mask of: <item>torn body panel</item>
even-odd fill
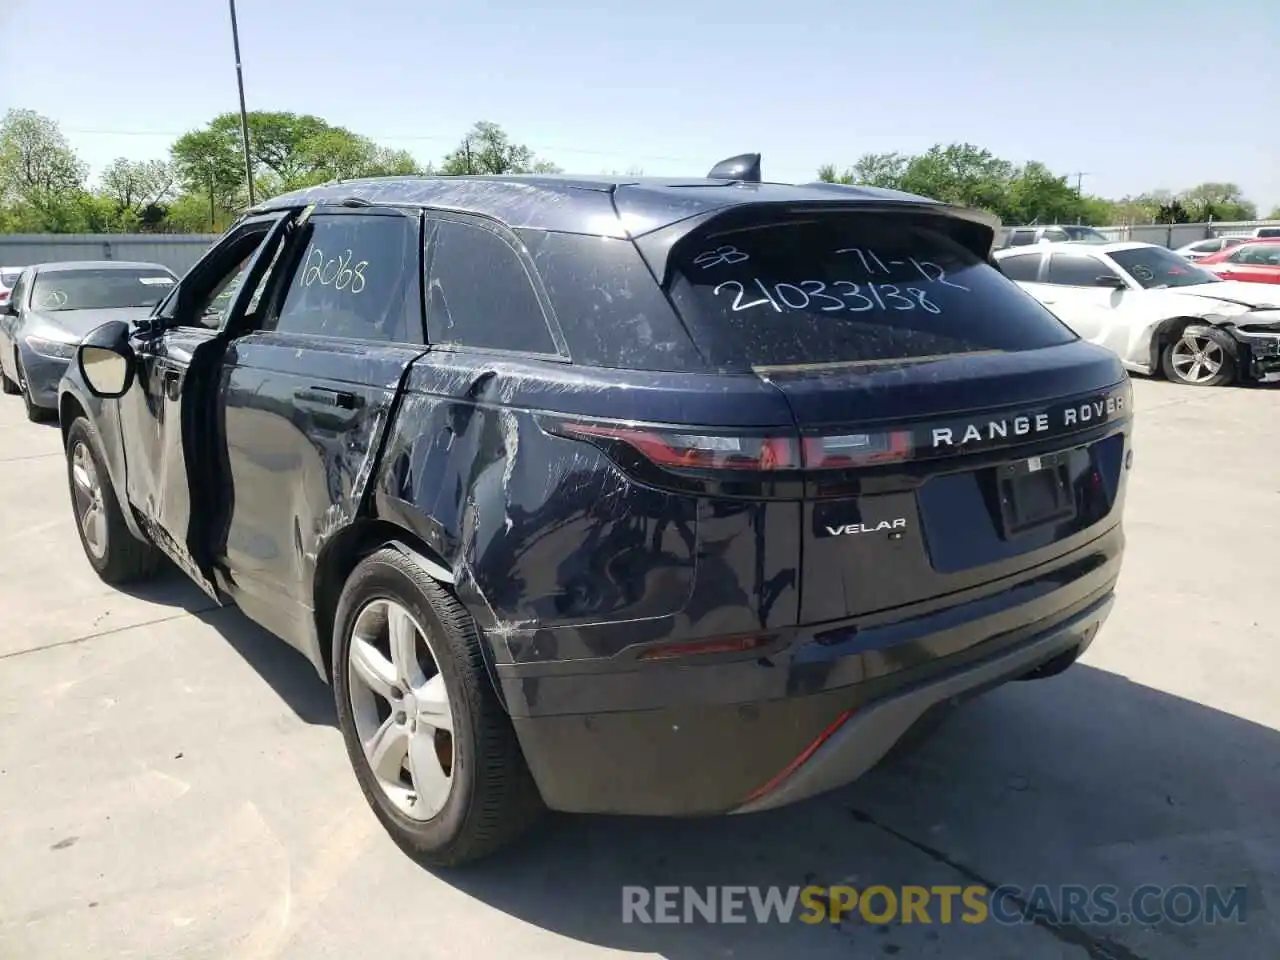
[[[496,663],[607,658],[644,641],[746,630],[795,621],[800,502],[729,500],[687,496],[637,482],[595,446],[545,432],[538,419],[548,413],[681,422],[696,417],[703,384],[675,374],[565,367],[550,363],[521,363],[479,355],[434,351],[411,368],[402,404],[390,433],[376,483],[376,515],[411,529],[454,574],[457,592],[488,637]],[[715,404],[740,426],[788,428],[792,420],[781,395],[757,377],[718,377],[725,402]]]

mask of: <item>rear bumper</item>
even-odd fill
[[[1058,658],[1074,660],[1086,649],[1111,611],[1113,596],[1109,595],[1095,605],[1052,630],[986,660],[964,667],[937,679],[867,705],[850,716],[805,761],[769,789],[735,809],[735,813],[754,812],[784,806],[846,784],[871,769],[926,711],[944,702],[958,702],[1025,675]]]
[[[597,673],[531,673],[516,664],[496,665],[497,677],[528,764],[549,808],[571,812],[685,816],[755,811],[788,804],[850,782],[874,766],[920,716],[935,705],[972,696],[1052,662],[1055,668],[1071,662],[1089,645],[1109,613],[1124,539],[1118,525],[1092,544],[1005,589],[951,602],[930,610],[903,612],[890,621],[828,625],[820,633],[799,631],[786,651],[774,655],[693,666],[646,664]]]

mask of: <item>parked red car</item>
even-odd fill
[[[1224,279],[1242,281],[1280,284],[1280,238],[1254,240],[1196,261],[1197,265],[1212,271]]]

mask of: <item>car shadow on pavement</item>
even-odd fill
[[[166,561],[164,570],[155,579],[124,588],[131,596],[185,610],[214,629],[279,695],[301,720],[309,724],[336,725],[336,715],[330,687],[320,679],[311,663],[299,652],[252,621],[233,605],[219,607],[181,572]]]
[[[715,956],[751,960],[789,956],[1072,956],[1136,960],[1204,955],[1276,956],[1277,929],[1263,896],[1275,898],[1280,844],[1273,817],[1280,792],[1280,735],[1277,731],[1081,664],[1054,679],[1008,685],[962,708],[918,751],[879,767],[852,786],[786,809],[751,816],[685,820],[557,816],[530,840],[485,863],[435,874],[460,890],[531,924],[581,941],[680,960]],[[757,924],[747,900],[747,923],[624,924],[623,887],[808,886],[985,885],[1117,885],[1122,907],[1142,884],[1246,887],[1246,921],[1140,927],[1091,924],[1083,918],[1041,913],[1039,926],[943,925],[935,907],[931,924],[866,923],[855,916],[838,924]]]

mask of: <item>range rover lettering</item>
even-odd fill
[[[997,223],[984,214],[878,188],[762,183],[758,155],[743,155],[698,178],[449,177],[346,181],[279,196],[250,209],[144,320],[107,322],[86,335],[58,395],[74,512],[88,562],[112,585],[152,575],[165,555],[218,603],[229,603],[303,653],[334,691],[337,717],[355,775],[374,813],[403,850],[427,864],[460,864],[489,854],[526,831],[543,810],[674,816],[753,812],[791,803],[856,779],[941,706],[1009,681],[1051,677],[1075,662],[1107,617],[1120,568],[1131,427],[1128,377],[1115,353],[1082,340],[990,264]]]

